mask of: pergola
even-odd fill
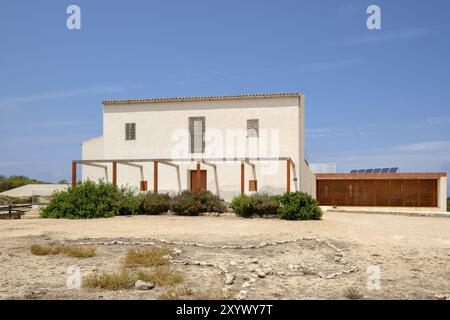
[[[251,166],[254,174],[256,165],[256,162],[265,161],[286,161],[286,191],[291,192],[291,166],[294,174],[294,181],[297,181],[296,174],[295,165],[290,157],[248,157],[246,158],[167,158],[129,159],[108,159],[86,160],[72,160],[72,187],[75,187],[77,183],[77,164],[82,165],[100,168],[105,170],[105,174],[106,180],[108,176],[107,172],[108,168],[107,164],[112,164],[112,184],[117,186],[117,176],[118,164],[134,167],[139,169],[141,174],[141,190],[146,192],[147,186],[143,172],[143,167],[145,163],[153,163],[154,168],[153,173],[153,192],[158,194],[158,168],[159,164],[169,166],[176,169],[178,178],[178,185],[179,191],[181,191],[180,172],[179,163],[183,163],[187,162],[196,163],[196,179],[195,192],[200,191],[201,164],[213,167],[214,169],[216,184],[217,182],[217,166],[215,162],[235,162],[240,163],[241,172],[240,181],[242,195],[245,191],[245,165]],[[295,191],[299,190],[296,182],[295,184]]]

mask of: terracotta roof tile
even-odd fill
[[[295,93],[282,93],[260,94],[249,94],[235,95],[213,96],[202,96],[184,97],[162,98],[135,99],[117,100],[105,100],[101,103],[106,104],[124,104],[147,103],[170,102],[198,101],[205,100],[228,100],[243,99],[266,98],[289,97],[299,97],[300,93],[293,92]]]

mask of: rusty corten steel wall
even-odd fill
[[[438,180],[434,179],[364,179],[360,180],[354,179],[322,179],[317,181],[317,199],[320,205],[347,206],[364,206],[419,207],[438,207]]]

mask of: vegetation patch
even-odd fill
[[[318,204],[316,200],[309,195],[305,193],[297,192],[291,193],[286,193],[278,197],[280,202],[280,206],[277,211],[278,215],[281,219],[290,220],[317,220],[321,219],[323,213]]]
[[[248,217],[270,215],[276,215],[280,204],[277,196],[274,196],[266,194],[253,194],[249,196],[244,194],[233,198],[230,204],[230,208],[239,216],[244,217]]]
[[[166,194],[157,194],[149,192],[142,198],[140,214],[153,215],[157,215],[162,213],[166,213],[170,208],[170,196]]]
[[[215,290],[211,288],[203,291],[199,290],[194,290],[191,286],[185,285],[183,286],[176,287],[168,290],[164,293],[159,296],[158,299],[163,300],[229,300],[233,299],[233,295],[230,293],[226,294],[219,290]]]
[[[132,249],[128,250],[123,262],[124,267],[130,268],[139,267],[147,267],[165,265],[169,263],[169,256],[172,251],[170,248],[166,247],[161,248],[154,247],[146,249],[134,250]]]
[[[131,272],[125,269],[123,269],[117,272],[113,272],[93,273],[83,277],[82,282],[82,287],[94,289],[113,290],[131,289],[134,288],[135,282],[139,280],[152,283],[156,285],[165,286],[169,286],[180,283],[184,280],[184,275],[173,270],[167,266],[159,266],[150,271]]]
[[[2,192],[16,188],[26,185],[31,184],[48,184],[48,182],[45,182],[29,178],[30,177],[22,176],[12,176],[8,177],[0,175],[0,192]]]
[[[32,245],[30,249],[31,254],[40,256],[49,255],[53,255],[64,254],[70,256],[70,257],[85,258],[91,257],[95,255],[96,249],[89,247],[65,246],[60,246],[52,247],[48,246]]]
[[[32,202],[32,197],[16,197],[4,196],[0,196],[0,205],[20,204],[31,204]]]
[[[359,300],[363,298],[363,294],[355,287],[350,287],[344,290],[344,296],[346,299],[353,300]]]
[[[129,189],[123,188],[119,188],[111,184],[106,183],[102,181],[95,183],[91,181],[87,181],[79,184],[75,187],[68,188],[66,191],[55,192],[49,204],[41,210],[41,217],[46,218],[86,219],[90,218],[111,217],[116,215],[137,214],[140,206],[139,198],[134,195]]]
[[[178,215],[182,215],[193,216],[198,215],[203,212],[215,212],[222,213],[226,211],[226,207],[224,201],[217,196],[208,191],[201,191],[196,193],[189,191],[184,191],[179,194],[172,197],[170,204],[170,210]]]

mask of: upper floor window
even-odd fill
[[[190,117],[189,120],[190,145],[190,153],[205,153],[205,117]]]
[[[125,126],[125,140],[136,140],[136,123],[126,123]]]
[[[259,137],[259,119],[250,119],[248,120],[247,121],[247,137]]]

